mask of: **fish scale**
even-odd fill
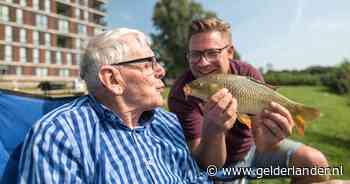
[[[300,134],[304,134],[304,120],[311,121],[319,117],[320,113],[318,109],[312,107],[308,107],[300,103],[295,102],[287,98],[270,88],[265,84],[261,82],[258,82],[247,77],[229,74],[212,74],[195,80],[190,83],[185,85],[184,92],[186,96],[194,96],[200,98],[205,101],[211,96],[218,91],[223,88],[227,88],[232,95],[237,99],[237,111],[242,114],[247,114],[254,115],[260,113],[263,109],[268,108],[271,101],[275,102],[283,106],[290,111],[294,121],[296,122],[297,127]]]

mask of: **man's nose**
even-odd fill
[[[206,55],[201,55],[198,61],[197,65],[201,66],[205,66],[210,64],[210,63],[206,57],[204,56]]]
[[[157,64],[157,65],[155,69],[155,77],[161,79],[165,76],[166,72],[166,71],[163,66],[158,63]]]

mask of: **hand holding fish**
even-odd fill
[[[240,122],[250,127],[252,123],[250,117],[261,113],[265,109],[271,108],[273,113],[263,113],[262,119],[271,119],[268,121],[262,121],[267,125],[271,125],[270,120],[282,119],[280,117],[285,117],[290,122],[294,121],[299,134],[304,135],[305,122],[315,120],[320,116],[320,112],[317,108],[309,107],[305,105],[291,100],[270,88],[265,83],[253,80],[253,79],[242,76],[226,74],[214,74],[199,78],[186,85],[183,90],[186,96],[195,96],[205,101],[213,94],[214,94],[220,89],[227,88],[237,101],[237,115]],[[270,102],[273,101],[284,107],[272,108]],[[290,128],[279,128],[286,134],[290,132]],[[274,132],[278,133],[279,127],[270,129]],[[286,114],[283,109],[288,109]],[[216,118],[217,114],[213,114],[215,118]],[[281,114],[276,116],[274,113]],[[266,114],[271,114],[267,116]]]
[[[256,116],[253,120],[252,126],[253,132],[254,137],[257,150],[262,151],[270,150],[273,148],[281,141],[285,138],[291,135],[294,126],[294,122],[292,117],[289,111],[284,107],[277,103],[271,102],[269,105],[268,109],[266,109],[260,113],[256,115]]]
[[[204,106],[203,110],[204,116],[204,122],[203,131],[204,131],[209,134],[213,135],[223,133],[232,128],[236,120],[237,116],[236,112],[237,110],[237,101],[227,89],[223,88],[216,93],[211,96],[208,101]]]

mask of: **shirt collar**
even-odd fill
[[[101,119],[109,121],[114,122],[119,126],[129,129],[131,129],[125,125],[120,117],[115,113],[107,107],[101,103],[97,101],[97,100],[93,95],[89,94],[88,96],[90,101],[93,108],[97,114]],[[152,122],[154,118],[156,110],[153,110],[149,111],[145,111],[141,116],[139,120],[139,126],[134,129],[144,128],[144,127]]]

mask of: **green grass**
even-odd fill
[[[294,134],[291,138],[318,149],[325,154],[330,163],[330,165],[335,167],[338,166],[343,165],[343,169],[344,175],[340,176],[333,176],[333,178],[340,179],[350,179],[350,111],[349,96],[340,96],[327,91],[327,89],[323,87],[318,87],[300,86],[296,87],[281,87],[278,91],[291,99],[305,104],[319,108],[321,112],[321,117],[309,124],[306,128],[304,138]],[[286,183],[290,180],[286,179],[276,179],[270,180],[265,179],[256,181],[252,183],[274,183],[272,184]],[[164,95],[166,98],[168,90],[166,91]]]

